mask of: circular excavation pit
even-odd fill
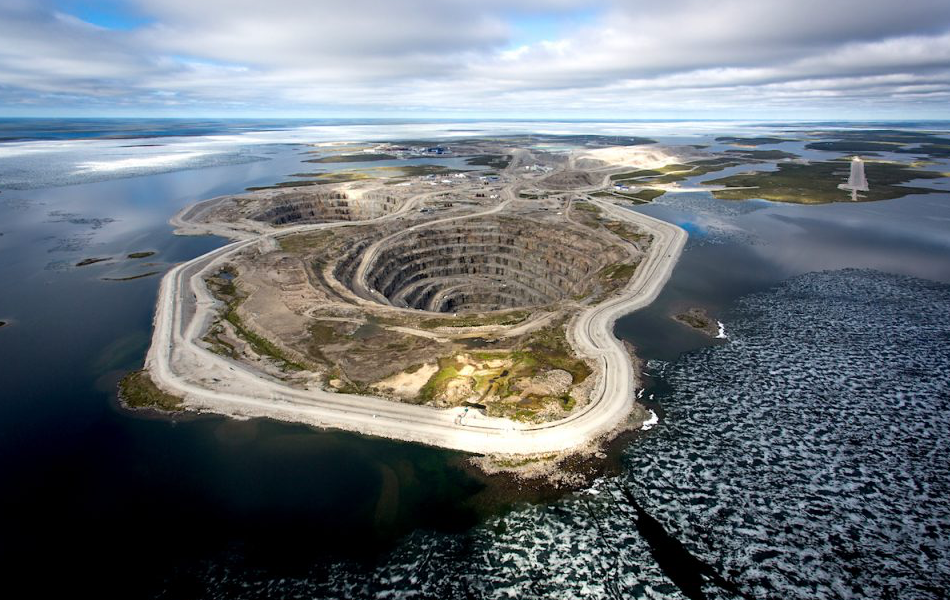
[[[583,297],[592,291],[598,272],[605,266],[628,258],[627,251],[619,245],[594,233],[590,229],[564,222],[542,224],[511,218],[495,217],[463,220],[437,224],[395,236],[382,246],[365,270],[365,285],[392,306],[441,313],[473,313],[547,305],[567,299]]]

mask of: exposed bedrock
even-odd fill
[[[337,221],[363,220],[378,217],[390,212],[397,206],[397,199],[387,195],[371,193],[364,194],[358,198],[351,198],[344,192],[337,191],[316,193],[307,191],[279,194],[268,200],[265,207],[251,216],[254,220],[267,222],[273,225],[319,223]]]
[[[381,293],[394,306],[437,312],[477,312],[543,305],[589,293],[595,280],[594,275],[605,266],[625,259],[627,255],[623,248],[575,226],[566,224],[541,224],[502,218],[487,218],[446,223],[405,233],[381,248],[366,274],[366,284]],[[346,285],[351,285],[361,248],[355,248],[337,264],[336,275]]]

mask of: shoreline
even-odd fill
[[[241,419],[262,417],[463,451],[479,455],[522,456],[583,452],[585,447],[616,436],[616,429],[626,421],[634,406],[638,386],[631,358],[613,332],[614,322],[624,315],[649,305],[660,293],[677,262],[687,238],[686,232],[677,226],[618,206],[596,197],[590,201],[614,219],[629,221],[653,235],[654,240],[641,268],[619,293],[574,315],[567,332],[576,354],[597,364],[594,396],[586,406],[558,421],[532,425],[481,415],[476,422],[454,423],[460,408],[444,409],[395,403],[374,397],[293,388],[255,372],[247,366],[212,353],[195,343],[209,322],[217,303],[205,287],[202,278],[237,252],[256,245],[274,244],[277,238],[295,233],[396,219],[417,206],[412,199],[394,213],[356,223],[336,222],[294,226],[255,232],[227,228],[229,236],[238,240],[173,268],[162,278],[154,320],[154,331],[145,366],[153,382],[162,391],[182,398],[182,408],[199,413],[208,412]],[[223,234],[226,227],[190,226],[187,219],[201,205],[213,204],[214,199],[183,208],[171,221],[179,232]],[[496,205],[482,212],[497,212]]]

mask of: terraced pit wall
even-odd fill
[[[355,198],[342,191],[315,192],[309,191],[278,193],[267,201],[267,208],[249,216],[253,219],[275,225],[320,223],[336,221],[353,221],[371,219],[390,213],[398,207],[400,201],[394,196],[373,192],[367,192]]]
[[[587,294],[592,288],[594,275],[607,265],[628,259],[629,255],[621,246],[569,224],[541,225],[525,220],[496,217],[445,223],[410,231],[395,238],[381,249],[366,273],[367,285],[381,293],[393,306],[445,313],[472,313],[544,305]],[[356,243],[336,266],[335,277],[351,289],[361,255],[370,242]]]

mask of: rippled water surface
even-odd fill
[[[727,598],[943,598],[950,585],[950,362],[950,285],[872,271],[846,270],[801,275],[771,290],[742,298],[731,317],[731,343],[690,353],[674,363],[653,362],[649,367],[663,376],[672,391],[662,399],[667,418],[654,434],[626,449],[622,477],[598,480],[592,488],[550,506],[526,506],[460,535],[416,533],[372,570],[341,563],[328,571],[275,582],[265,574],[233,573],[219,563],[201,575],[219,597],[256,597],[262,593],[289,594],[296,591],[328,597],[484,598],[626,598],[685,597],[673,580],[698,582],[690,597]],[[666,552],[639,520],[652,517],[672,537],[683,541],[684,554]]]

